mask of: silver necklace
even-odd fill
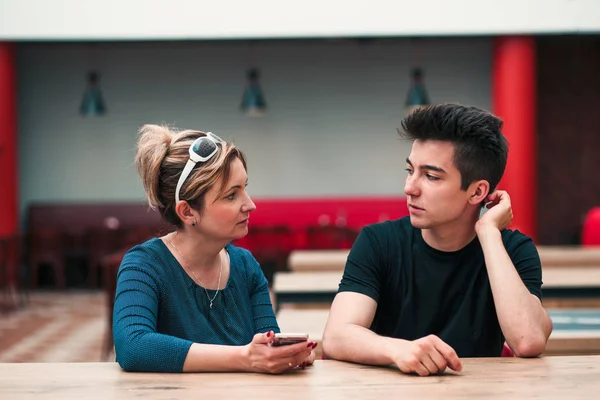
[[[213,303],[218,294],[220,290],[220,283],[222,271],[222,258],[219,253],[220,264],[219,271],[219,275],[217,289],[212,299],[211,299],[205,286],[202,282],[196,275],[193,270],[189,266],[189,264],[185,258],[182,254],[170,239],[166,239],[169,243],[177,252],[180,256],[184,262],[185,268],[191,273],[197,283],[198,281],[204,290],[207,297],[209,301],[209,305],[210,309],[213,309]]]

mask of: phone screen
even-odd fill
[[[308,341],[308,334],[286,334],[280,333],[276,334],[271,344],[273,346],[281,346],[294,344]]]

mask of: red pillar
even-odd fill
[[[498,188],[508,192],[511,198],[514,218],[511,227],[537,240],[537,153],[536,128],[537,111],[536,106],[536,63],[535,40],[531,37],[497,37],[494,42],[493,79],[493,112],[504,120],[504,133],[509,143],[509,154],[507,168]]]
[[[18,216],[17,153],[17,129],[15,52],[14,43],[0,43],[0,237],[8,236],[16,233],[18,229]]]

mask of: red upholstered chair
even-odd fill
[[[336,249],[350,249],[358,234],[355,230],[344,227],[340,227],[329,225],[324,226],[312,226],[307,229],[308,243],[309,249],[321,250]]]
[[[290,252],[294,246],[295,235],[292,229],[287,226],[280,225],[272,226],[261,226],[251,225],[248,234],[244,237],[234,241],[233,245],[249,250],[252,254],[259,264],[263,273],[267,279],[271,295],[274,276],[275,272],[279,271],[283,271],[287,269],[287,260]],[[275,307],[274,295],[270,298]]]
[[[505,341],[501,355],[501,357],[514,357],[515,355],[511,348],[510,348],[506,342]]]
[[[595,207],[588,212],[584,221],[582,236],[582,246],[600,246],[600,207]]]
[[[245,241],[254,256],[263,267],[268,264],[273,265],[276,271],[281,271],[286,269],[287,258],[291,249],[293,239],[292,230],[286,226],[280,225],[269,227],[251,227]],[[266,271],[264,275],[270,275]]]

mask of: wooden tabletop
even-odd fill
[[[590,399],[600,392],[600,356],[578,356],[574,357],[546,357],[533,359],[501,358],[463,359],[463,372],[430,377],[417,377],[403,374],[394,368],[364,366],[333,361],[316,361],[314,366],[277,376],[243,373],[155,374],[122,372],[116,363],[14,364],[0,364],[0,398],[4,400],[45,399],[183,399],[213,399],[217,400],[240,399],[280,399],[291,400],[330,399],[334,400],[354,398],[379,400],[396,398],[409,399],[527,399],[532,398],[555,399]]]

